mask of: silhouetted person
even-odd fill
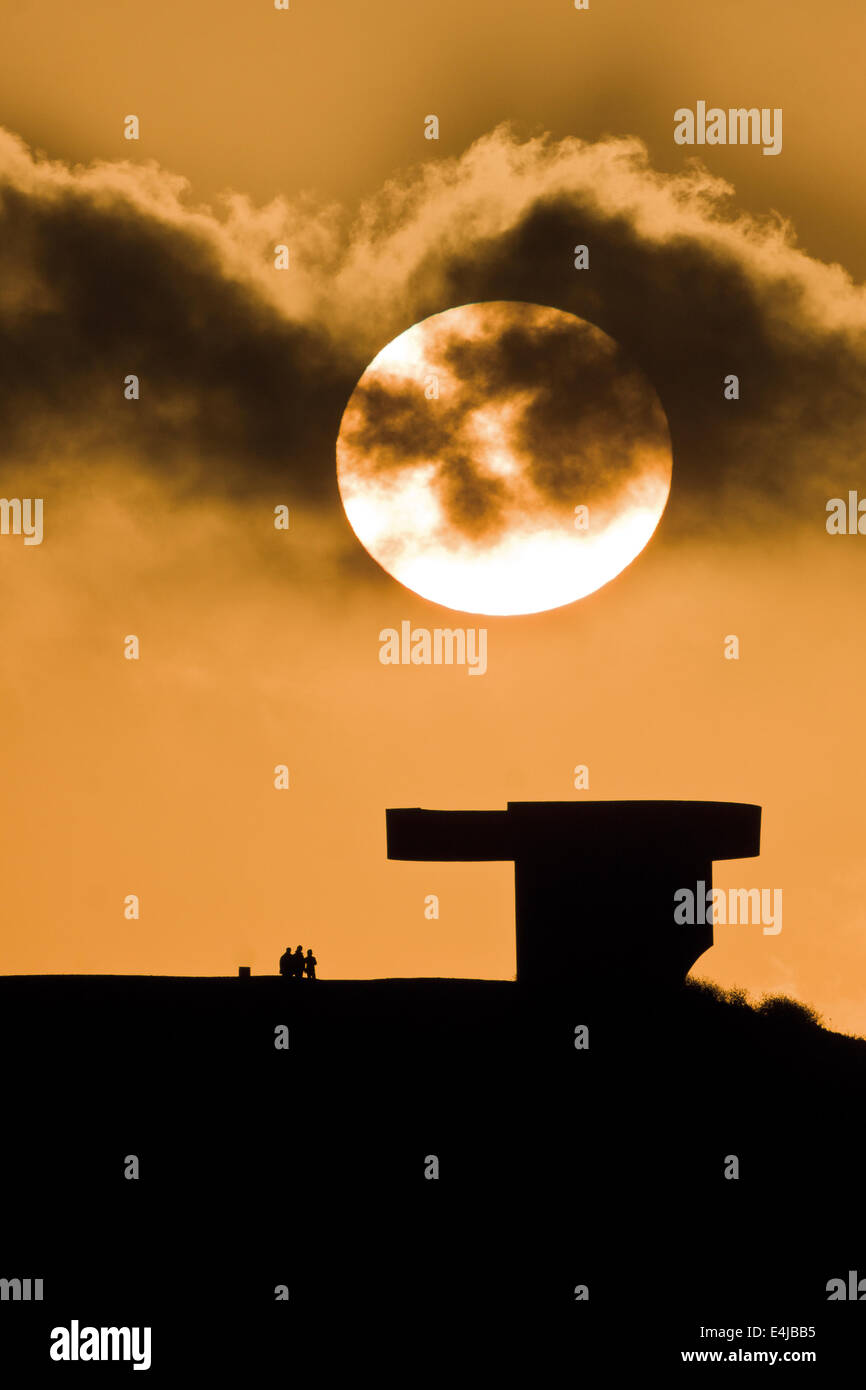
[[[302,945],[298,945],[291,958],[292,968],[291,978],[298,979],[302,978],[304,966],[304,957]]]
[[[315,980],[316,976],[315,968],[317,961],[310,948],[308,949],[304,960],[304,970],[307,978]]]
[[[290,948],[287,946],[285,951],[279,959],[279,971],[280,975],[286,978],[291,978],[293,971],[293,957]]]

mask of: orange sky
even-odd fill
[[[722,927],[696,973],[755,992],[785,990],[814,1004],[836,1028],[866,1032],[866,873],[859,829],[866,751],[857,735],[864,678],[862,537],[828,538],[814,497],[780,526],[770,510],[692,497],[679,519],[704,507],[695,535],[672,521],[616,581],[581,603],[552,613],[514,619],[463,617],[422,601],[353,556],[354,541],[332,494],[319,504],[278,478],[252,492],[180,491],[146,470],[123,438],[79,454],[80,436],[47,413],[31,454],[3,454],[3,496],[46,496],[46,542],[37,548],[0,536],[4,796],[2,972],[234,973],[240,962],[271,972],[286,943],[314,945],[322,976],[467,975],[511,978],[515,967],[510,866],[394,864],[385,860],[385,806],[502,807],[507,800],[569,799],[574,764],[589,764],[591,797],[737,799],[764,805],[762,858],[718,868],[717,885],[783,887],[784,931],[771,938],[755,927]],[[863,23],[859,4],[824,6],[817,45],[812,8],[732,3],[714,20],[687,3],[597,3],[584,15],[549,0],[517,11],[507,5],[293,4],[289,14],[226,3],[85,4],[51,14],[21,6],[5,19],[0,124],[59,161],[154,159],[189,179],[196,203],[230,187],[259,203],[310,187],[349,206],[411,160],[444,160],[507,117],[565,136],[640,135],[656,168],[677,171],[685,161],[670,137],[673,110],[698,98],[785,108],[785,151],[774,160],[748,149],[702,151],[710,170],[735,182],[739,207],[789,216],[810,254],[864,274],[856,81],[844,81]],[[356,373],[402,323],[392,286],[367,273],[360,241],[340,295],[328,300],[325,272],[260,291],[284,312],[329,323]],[[406,618],[421,626],[487,626],[490,669],[478,680],[457,669],[382,667],[377,632]],[[850,441],[810,445],[825,497],[858,484]],[[815,273],[802,270],[820,313],[863,332],[862,302]],[[226,265],[246,252],[245,226],[268,238],[278,223],[243,211],[220,252]],[[3,292],[23,317],[45,302],[21,274]],[[420,137],[427,112],[440,114],[444,138],[431,148]],[[284,501],[294,509],[290,533],[273,531],[272,507]],[[142,117],[139,145],[118,138],[124,114]],[[141,637],[141,661],[122,660],[125,634]],[[741,636],[741,661],[723,660],[725,634]],[[132,370],[133,351],[104,365],[109,377]],[[290,791],[273,790],[273,766],[288,763]],[[141,920],[124,920],[123,898],[140,894]],[[424,919],[427,893],[440,895],[440,921]],[[326,248],[328,219],[306,227]],[[388,254],[398,294],[401,262]],[[315,467],[334,470],[323,449]],[[425,217],[443,203],[434,190]]]
[[[239,962],[269,972],[286,943],[314,943],[323,975],[443,974],[511,977],[515,968],[511,872],[507,865],[413,865],[385,860],[384,806],[502,807],[507,799],[569,799],[573,765],[588,763],[593,797],[680,797],[756,800],[765,806],[761,860],[719,866],[718,885],[784,887],[784,928],[775,938],[752,926],[721,927],[699,973],[756,990],[789,990],[820,1005],[839,1028],[863,1027],[863,870],[859,810],[865,755],[850,734],[860,712],[864,657],[849,615],[866,598],[855,538],[802,539],[791,551],[744,556],[712,545],[666,557],[651,548],[614,582],[579,605],[526,619],[489,619],[489,671],[476,680],[458,668],[384,668],[377,660],[381,625],[447,623],[446,613],[389,584],[355,583],[336,613],[326,585],[287,587],[280,558],[290,546],[317,551],[316,521],[300,517],[290,535],[272,534],[265,508],[237,516],[206,508],[181,518],[138,498],[137,516],[102,503],[70,508],[67,535],[38,551],[3,549],[7,645],[17,656],[4,675],[8,820],[4,839],[5,971],[233,973]],[[131,631],[142,637],[141,661],[121,660],[122,638]],[[723,660],[723,637],[734,630],[742,639],[740,663]],[[131,891],[141,895],[141,921],[124,921],[122,899]],[[282,761],[291,767],[290,791],[272,789],[272,767]],[[440,921],[424,920],[424,897],[440,895]]]
[[[713,171],[735,179],[742,202],[757,212],[775,206],[795,220],[803,245],[824,259],[839,259],[861,277],[866,271],[859,212],[866,202],[866,169],[857,152],[860,123],[860,63],[866,20],[860,0],[830,0],[820,6],[776,0],[733,0],[714,6],[667,0],[644,6],[631,0],[592,0],[589,12],[576,12],[569,0],[538,0],[522,5],[495,0],[440,0],[432,10],[395,0],[292,0],[289,12],[276,12],[269,0],[189,0],[180,8],[171,0],[83,0],[79,5],[54,7],[49,25],[38,6],[7,5],[0,73],[4,124],[53,155],[71,160],[149,156],[186,175],[204,198],[230,185],[263,200],[303,186],[340,199],[361,195],[413,159],[455,154],[504,119],[558,135],[640,134],[660,168],[679,168],[683,152],[671,142],[672,110],[704,96],[723,105],[783,106],[785,117],[784,157],[754,160],[731,148],[703,151]],[[141,149],[130,150],[121,137],[121,118],[132,110],[144,122]],[[433,150],[421,137],[426,113],[440,114],[442,139]]]

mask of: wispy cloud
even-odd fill
[[[4,474],[84,456],[121,458],[183,487],[246,498],[281,481],[306,501],[337,509],[333,448],[343,407],[368,360],[392,337],[420,318],[462,302],[518,298],[571,311],[607,331],[653,382],[670,421],[675,466],[667,534],[726,521],[745,526],[769,505],[794,516],[851,480],[860,466],[866,416],[866,293],[839,267],[819,263],[797,247],[793,230],[778,217],[756,218],[737,210],[732,188],[694,163],[676,175],[655,171],[640,140],[522,140],[502,126],[456,158],[427,164],[394,178],[353,212],[300,197],[257,208],[242,194],[229,192],[213,207],[195,204],[187,181],[152,164],[102,163],[73,168],[31,153],[15,135],[0,131],[0,412]],[[142,377],[141,401],[124,402],[121,383],[128,372]],[[290,247],[290,270],[273,269],[274,246],[283,241]],[[723,378],[733,372],[740,378],[740,400],[723,399]],[[590,246],[590,270],[573,269],[574,244]]]

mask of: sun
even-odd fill
[[[457,306],[415,324],[384,347],[364,371],[343,413],[337,444],[337,480],[348,521],[366,550],[395,579],[423,597],[455,610],[492,615],[529,614],[573,603],[611,581],[640,553],[657,527],[669,495],[672,470],[670,435],[662,407],[647,378],[629,363],[615,341],[592,324],[560,310],[521,302],[493,301]]]

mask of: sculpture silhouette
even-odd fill
[[[667,801],[599,801],[591,802],[509,802],[505,811],[386,810],[387,855],[392,859],[467,861],[514,860],[515,866],[516,948],[518,982],[551,985],[571,979],[668,984],[680,983],[699,956],[713,945],[712,925],[678,925],[674,919],[674,895],[678,888],[712,887],[712,863],[717,859],[753,857],[759,854],[761,807],[743,803]]]

